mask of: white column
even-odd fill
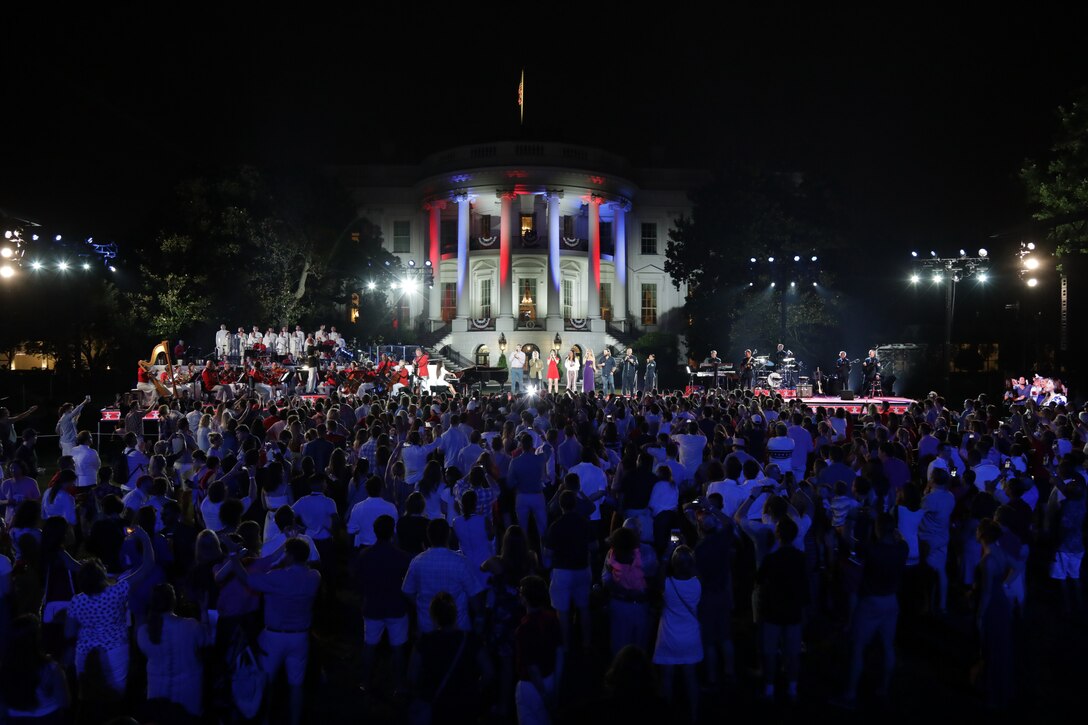
[[[513,287],[515,283],[512,277],[512,247],[516,226],[514,218],[519,211],[516,207],[517,194],[512,191],[498,191],[497,196],[501,199],[500,218],[500,245],[499,268],[499,296],[498,319],[503,320],[512,319],[514,315],[513,302]],[[513,329],[512,324],[508,329]]]
[[[427,238],[428,258],[431,262],[435,285],[433,289],[429,290],[429,306],[428,315],[434,329],[441,321],[441,280],[440,276],[441,260],[441,212],[447,204],[444,200],[433,200],[425,204],[424,208],[429,212]]]
[[[599,207],[604,199],[598,195],[592,193],[589,200],[588,229],[589,287],[587,303],[586,318],[593,320],[600,320],[600,297],[601,265]]]
[[[548,247],[547,330],[561,330],[563,326],[563,321],[561,317],[561,303],[562,283],[560,245],[561,226],[560,221],[560,201],[563,191],[550,190],[547,195],[548,211],[548,225],[549,243]]]
[[[462,192],[455,195],[455,201],[458,207],[457,252],[457,317],[467,319],[470,315],[469,282],[468,243],[470,214],[469,197],[467,193]]]
[[[625,199],[621,199],[613,204],[614,214],[613,228],[614,236],[614,267],[615,271],[612,292],[613,320],[617,327],[622,330],[627,330],[627,254],[626,213],[629,202]]]

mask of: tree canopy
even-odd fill
[[[1049,230],[1047,236],[1059,258],[1088,253],[1088,88],[1071,104],[1057,110],[1058,130],[1048,158],[1042,161],[1028,160],[1020,173],[1028,192],[1029,200],[1035,208],[1033,218],[1045,223]]]
[[[692,216],[677,219],[669,232],[665,268],[677,286],[688,284],[686,344],[691,355],[702,358],[710,348],[730,349],[734,346],[769,345],[785,337],[798,353],[807,354],[838,320],[840,304],[832,289],[833,276],[818,260],[842,246],[833,223],[834,206],[828,190],[798,174],[769,174],[740,167],[720,173],[713,182],[693,195]]]

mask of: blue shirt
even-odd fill
[[[537,494],[543,492],[546,462],[547,463],[551,448],[546,444],[542,453],[523,452],[511,461],[507,475],[507,487],[513,489],[520,494]]]

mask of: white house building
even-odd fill
[[[690,215],[689,192],[705,181],[704,171],[635,168],[623,158],[601,150],[559,143],[501,142],[460,147],[434,154],[418,165],[352,167],[341,171],[362,216],[380,227],[386,248],[407,267],[433,270],[433,289],[422,284],[416,291],[390,290],[398,297],[397,314],[402,331],[421,327],[436,336],[436,347],[448,345],[474,364],[497,365],[500,339],[546,352],[553,347],[600,350],[652,331],[681,333],[686,287],[676,288],[664,268],[667,233],[677,216]]]

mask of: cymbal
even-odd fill
[[[769,360],[769,356],[767,355],[762,355],[758,356],[755,356],[754,360],[755,359],[764,361]]]
[[[787,363],[795,361],[795,358],[791,357],[784,357],[786,358],[782,358],[782,362]]]

